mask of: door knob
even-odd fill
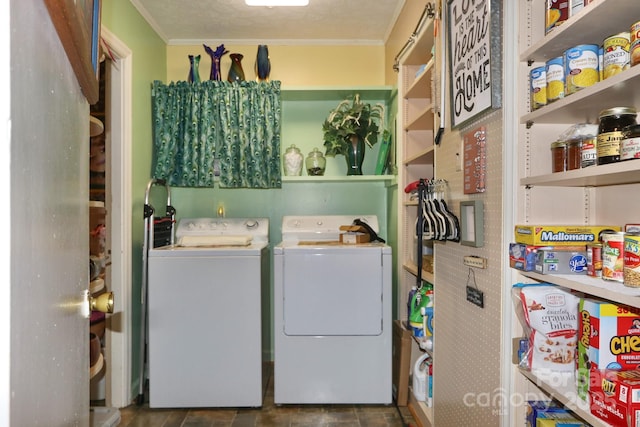
[[[92,311],[97,311],[105,313],[113,313],[114,309],[114,303],[113,292],[107,292],[95,297],[91,296],[89,299],[90,309]]]

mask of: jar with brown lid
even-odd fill
[[[623,138],[623,129],[629,126],[636,124],[636,109],[632,107],[616,107],[601,111],[597,140],[597,164],[601,165],[620,161],[620,142]]]
[[[552,172],[562,172],[566,171],[567,167],[567,143],[562,141],[556,141],[551,144],[552,162]]]

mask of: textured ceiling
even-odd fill
[[[251,43],[324,44],[382,44],[390,32],[405,0],[310,0],[308,7],[254,7],[246,6],[243,0],[130,0],[134,6],[167,44],[197,44],[207,41],[222,41],[226,43],[243,42]]]

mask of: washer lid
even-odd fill
[[[284,216],[282,224],[282,238],[283,242],[315,241],[338,241],[342,233],[340,226],[347,225],[351,225],[355,219],[359,219],[367,224],[378,234],[379,228],[378,220],[376,215],[312,215],[310,216]]]

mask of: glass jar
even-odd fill
[[[312,152],[309,153],[305,161],[306,170],[309,176],[323,176],[325,171],[326,160],[322,152],[318,148],[314,148]]]
[[[597,139],[597,164],[599,165],[612,163],[620,161],[620,143],[623,138],[623,129],[629,126],[636,125],[636,110],[632,107],[616,107],[604,110],[600,114],[600,120]]]
[[[623,161],[623,160],[636,159],[640,158],[640,125],[635,125],[626,127],[623,132],[623,138],[620,144],[620,160]]]
[[[297,176],[301,175],[303,159],[303,156],[301,152],[294,144],[287,148],[283,156],[283,160],[284,170],[285,176]]]
[[[581,151],[582,139],[573,139],[568,141],[567,146],[567,170],[572,170],[581,168]]]
[[[566,142],[561,141],[557,141],[551,144],[552,160],[552,172],[562,172],[566,171],[567,165],[567,146]]]

